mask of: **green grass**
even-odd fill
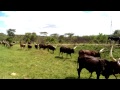
[[[68,58],[64,58],[67,56],[64,54],[63,58],[59,58],[59,47],[57,47],[57,50],[52,55],[51,51],[49,52],[46,50],[38,50],[33,47],[31,50],[26,49],[28,48],[23,49],[22,50],[18,44],[17,44],[10,48],[5,47],[1,45],[0,46],[0,79],[77,79],[78,75],[77,74],[77,63],[76,63],[78,55],[78,51],[81,49],[88,49],[95,50],[99,50],[104,47],[105,47],[106,52],[104,53],[102,53],[102,58],[105,58],[110,60],[109,56],[109,52],[110,48],[109,46],[96,45],[79,45],[76,49],[74,54],[72,54],[72,58],[71,59],[69,55]],[[90,74],[86,69],[83,69],[81,73],[81,79],[88,79],[88,78]],[[120,56],[119,51],[120,53],[120,49],[117,47],[115,47],[113,53],[114,57],[118,58]],[[96,79],[96,74],[94,73],[93,72],[92,79]],[[11,73],[13,73],[14,71],[17,75],[16,76],[12,76]],[[115,79],[115,78],[112,74],[109,79]],[[105,79],[101,74],[100,79]],[[119,79],[120,77],[120,75],[116,75],[118,76]]]

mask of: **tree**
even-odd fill
[[[40,32],[41,35],[47,36],[48,33],[46,32]]]
[[[8,38],[5,40],[9,41],[10,44],[13,40],[15,36],[15,34],[13,34],[17,31],[14,29],[8,29],[7,32]]]
[[[8,36],[3,33],[0,33],[0,41],[5,40],[7,37]]]
[[[27,42],[30,42],[31,40],[31,33],[25,33],[25,35],[23,39]]]
[[[46,37],[48,33],[46,32],[40,32],[41,35],[43,35],[43,37],[41,37],[41,43],[45,43],[46,41],[44,40],[48,39]]]
[[[59,34],[56,33],[49,35],[57,38],[59,37]]]
[[[102,43],[107,42],[107,36],[102,34],[103,33],[99,33],[99,35],[97,35],[96,40],[98,40],[98,43]]]
[[[52,41],[57,42],[58,42],[59,34],[55,33],[50,35],[54,40]]]
[[[72,40],[72,36],[75,34],[73,33],[66,33],[63,35],[68,36],[67,41],[71,42]]]
[[[47,37],[46,40],[47,43],[55,43],[57,41],[52,37]]]
[[[16,32],[15,29],[8,29],[7,32],[8,36],[13,37],[16,35],[14,33]]]
[[[64,42],[64,35],[60,35],[58,39],[60,40],[57,42],[62,43]]]
[[[75,34],[73,33],[65,33],[65,36],[68,36],[70,38]]]
[[[35,32],[34,31],[31,35],[31,41],[35,42],[37,38],[37,36]]]
[[[115,30],[113,34],[113,36],[120,36],[120,30]]]

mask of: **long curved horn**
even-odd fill
[[[99,52],[100,53],[102,53],[104,49],[103,47]]]
[[[74,49],[78,46],[76,46],[72,49]]]
[[[110,51],[110,57],[113,61],[117,61],[113,56],[112,54],[113,46],[112,44]]]

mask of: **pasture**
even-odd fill
[[[77,74],[77,65],[78,51],[81,49],[97,50],[98,52],[101,48],[105,47],[105,52],[100,55],[102,56],[100,57],[105,58],[110,60],[109,56],[110,46],[108,45],[87,45],[83,44],[79,45],[78,46],[75,50],[75,52],[76,53],[72,54],[72,59],[68,54],[68,58],[66,58],[66,54],[63,54],[63,58],[61,57],[59,57],[59,45],[57,48],[54,52],[54,55],[51,50],[49,52],[46,50],[40,49],[35,49],[34,45],[31,46],[33,46],[32,49],[28,49],[26,46],[25,49],[21,49],[19,44],[16,44],[10,48],[5,47],[1,45],[0,46],[0,79],[77,79],[78,75]],[[120,47],[116,46],[113,50],[113,55],[115,58],[119,58],[120,56]],[[86,69],[83,69],[81,73],[81,79],[88,79],[88,78],[90,74]],[[96,79],[96,73],[93,73],[91,80],[92,79]],[[110,79],[114,79],[116,78],[112,75],[108,78]],[[101,74],[100,79],[105,79]],[[16,73],[16,75],[14,76],[10,74],[12,73]],[[118,73],[117,77],[120,78],[120,76]]]

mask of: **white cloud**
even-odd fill
[[[120,29],[120,21],[119,17],[120,15],[120,11],[95,11],[88,13],[86,13],[82,11],[18,11],[14,12],[10,11],[2,11],[8,16],[4,17],[0,17],[0,20],[5,22],[6,27],[2,28],[1,26],[0,31],[1,31],[5,33],[7,29],[11,28],[16,29],[16,34],[24,34],[27,32],[35,32],[39,35],[41,34],[38,32],[44,32],[44,31],[48,32],[48,34],[58,33],[59,34],[64,34],[70,32],[75,34],[76,35],[96,35],[100,33],[107,34],[111,34],[116,29]],[[113,26],[112,29],[113,31],[110,30],[111,20],[112,17]],[[48,25],[52,25],[54,27],[46,28],[42,28],[45,27]]]

